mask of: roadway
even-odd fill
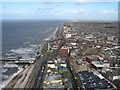
[[[33,88],[42,89],[43,87],[43,81],[44,81],[47,69],[47,61],[52,59],[57,56],[58,52],[59,51],[54,51],[49,54],[42,55],[44,56],[42,57],[41,58],[42,62],[43,61],[41,65],[40,64],[40,69],[37,77]]]
[[[41,58],[37,60],[41,61],[41,63],[39,63],[39,68],[38,73],[35,80],[33,87],[33,88],[37,88],[38,89],[42,87],[42,82],[43,84],[42,80],[43,82],[43,75],[44,77],[46,67],[48,56],[46,53],[46,50],[47,46],[48,45],[44,46],[42,52],[43,56],[39,57]]]

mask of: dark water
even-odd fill
[[[45,20],[40,21],[39,19],[39,21],[35,20],[37,21],[33,20],[29,20],[27,21],[3,21],[2,24],[2,47],[3,55],[6,55],[4,54],[9,53],[9,50],[18,48],[23,47],[27,47],[29,45],[33,44],[37,44],[41,43],[44,39],[49,37],[61,23],[64,23],[65,21],[49,20],[47,20],[43,21]]]

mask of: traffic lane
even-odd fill
[[[47,64],[47,60],[51,60],[53,57],[51,55],[53,54],[44,56],[42,60],[43,60],[43,62],[40,68],[40,71],[39,76],[37,80],[38,80],[36,83],[36,88],[42,88],[43,84],[44,76],[45,78]],[[45,58],[46,60],[44,60]]]
[[[43,69],[42,71],[42,67],[47,66],[46,65],[48,60],[50,60],[54,58],[58,55],[58,52],[59,50],[54,51],[53,49],[53,52],[49,53],[51,54],[46,54],[44,51],[42,58],[41,56],[41,60],[44,62],[39,66],[41,66],[39,72],[36,83],[34,84],[36,84],[35,87],[35,88],[39,88],[42,87],[43,81],[43,77],[45,77],[45,73]],[[45,69],[47,67],[43,68]]]
[[[43,88],[43,84],[44,84],[45,77],[47,70],[47,63],[44,68],[45,68],[43,71],[41,78],[42,77],[41,79],[40,88]]]
[[[43,79],[42,81],[44,75],[44,71],[46,67],[45,68],[46,61],[44,61],[41,66],[40,68],[39,77],[38,76],[35,88],[39,88],[37,89],[41,88],[42,83]]]
[[[39,88],[43,88],[43,83],[46,71],[46,64],[42,69],[41,73],[39,77]]]
[[[39,67],[38,73],[34,84],[33,88],[38,88],[39,85],[36,83],[38,83],[38,79],[40,75],[44,62],[46,62],[46,59],[45,55],[38,60],[41,61],[41,63],[39,63],[41,65],[38,65]],[[35,62],[37,63],[39,62]]]
[[[41,81],[40,86],[40,88],[43,88],[43,82],[45,78],[45,75],[47,71],[47,61],[51,60],[52,58],[53,60],[53,57],[57,56],[56,53],[56,52],[52,53],[49,53],[51,54],[47,55],[46,61],[42,64],[42,69],[40,77],[40,83]],[[43,67],[44,67],[44,68],[43,69]]]

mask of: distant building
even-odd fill
[[[94,61],[99,59],[99,56],[97,55],[88,55],[90,56],[86,56],[86,61],[91,64],[93,60]]]
[[[71,37],[71,34],[67,34],[65,35],[66,39],[67,39]]]
[[[70,53],[71,56],[77,56],[78,53],[74,50],[73,49]]]
[[[71,59],[70,61],[71,67],[71,69],[72,67],[75,72],[84,71],[88,71],[89,69],[89,63],[86,63],[88,62],[81,60],[83,59],[76,59],[78,60]]]
[[[54,50],[60,49],[59,48],[61,45],[61,39],[57,38],[55,40],[51,41],[51,48]]]
[[[58,49],[60,46],[60,44],[58,43],[54,43],[53,47],[51,48],[54,50]]]
[[[99,71],[102,71],[102,69],[104,66],[103,62],[99,61],[92,61],[92,63],[91,63],[93,68],[94,68]]]
[[[75,62],[77,63],[79,68],[78,67],[78,71],[88,71],[89,69],[89,63],[86,63],[88,62],[81,60],[83,59],[79,59]]]
[[[61,48],[59,53],[62,58],[64,58],[68,57],[70,51],[69,48],[70,47],[64,46],[62,47]]]

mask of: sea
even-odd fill
[[[24,49],[25,48],[29,48],[31,44],[32,45],[40,45],[44,40],[49,39],[52,37],[53,37],[53,35],[57,27],[66,22],[68,22],[65,20],[3,20],[2,23],[2,56],[5,57],[7,53],[8,54],[11,53],[12,50],[19,50],[20,48]],[[0,72],[0,77],[2,77],[2,83],[0,83],[0,86],[4,87],[10,80],[10,78],[21,70],[23,69],[18,65],[9,63],[3,61],[2,67],[3,66],[2,70]]]
[[[2,22],[2,52],[4,56],[7,52],[8,54],[11,49],[14,49],[22,47],[26,47],[30,45],[31,44],[37,44],[41,43],[44,39],[51,37],[56,28],[61,24],[67,21],[53,20],[30,20],[26,21],[22,20],[18,21],[19,20],[9,21],[11,20],[7,21],[7,20]]]

